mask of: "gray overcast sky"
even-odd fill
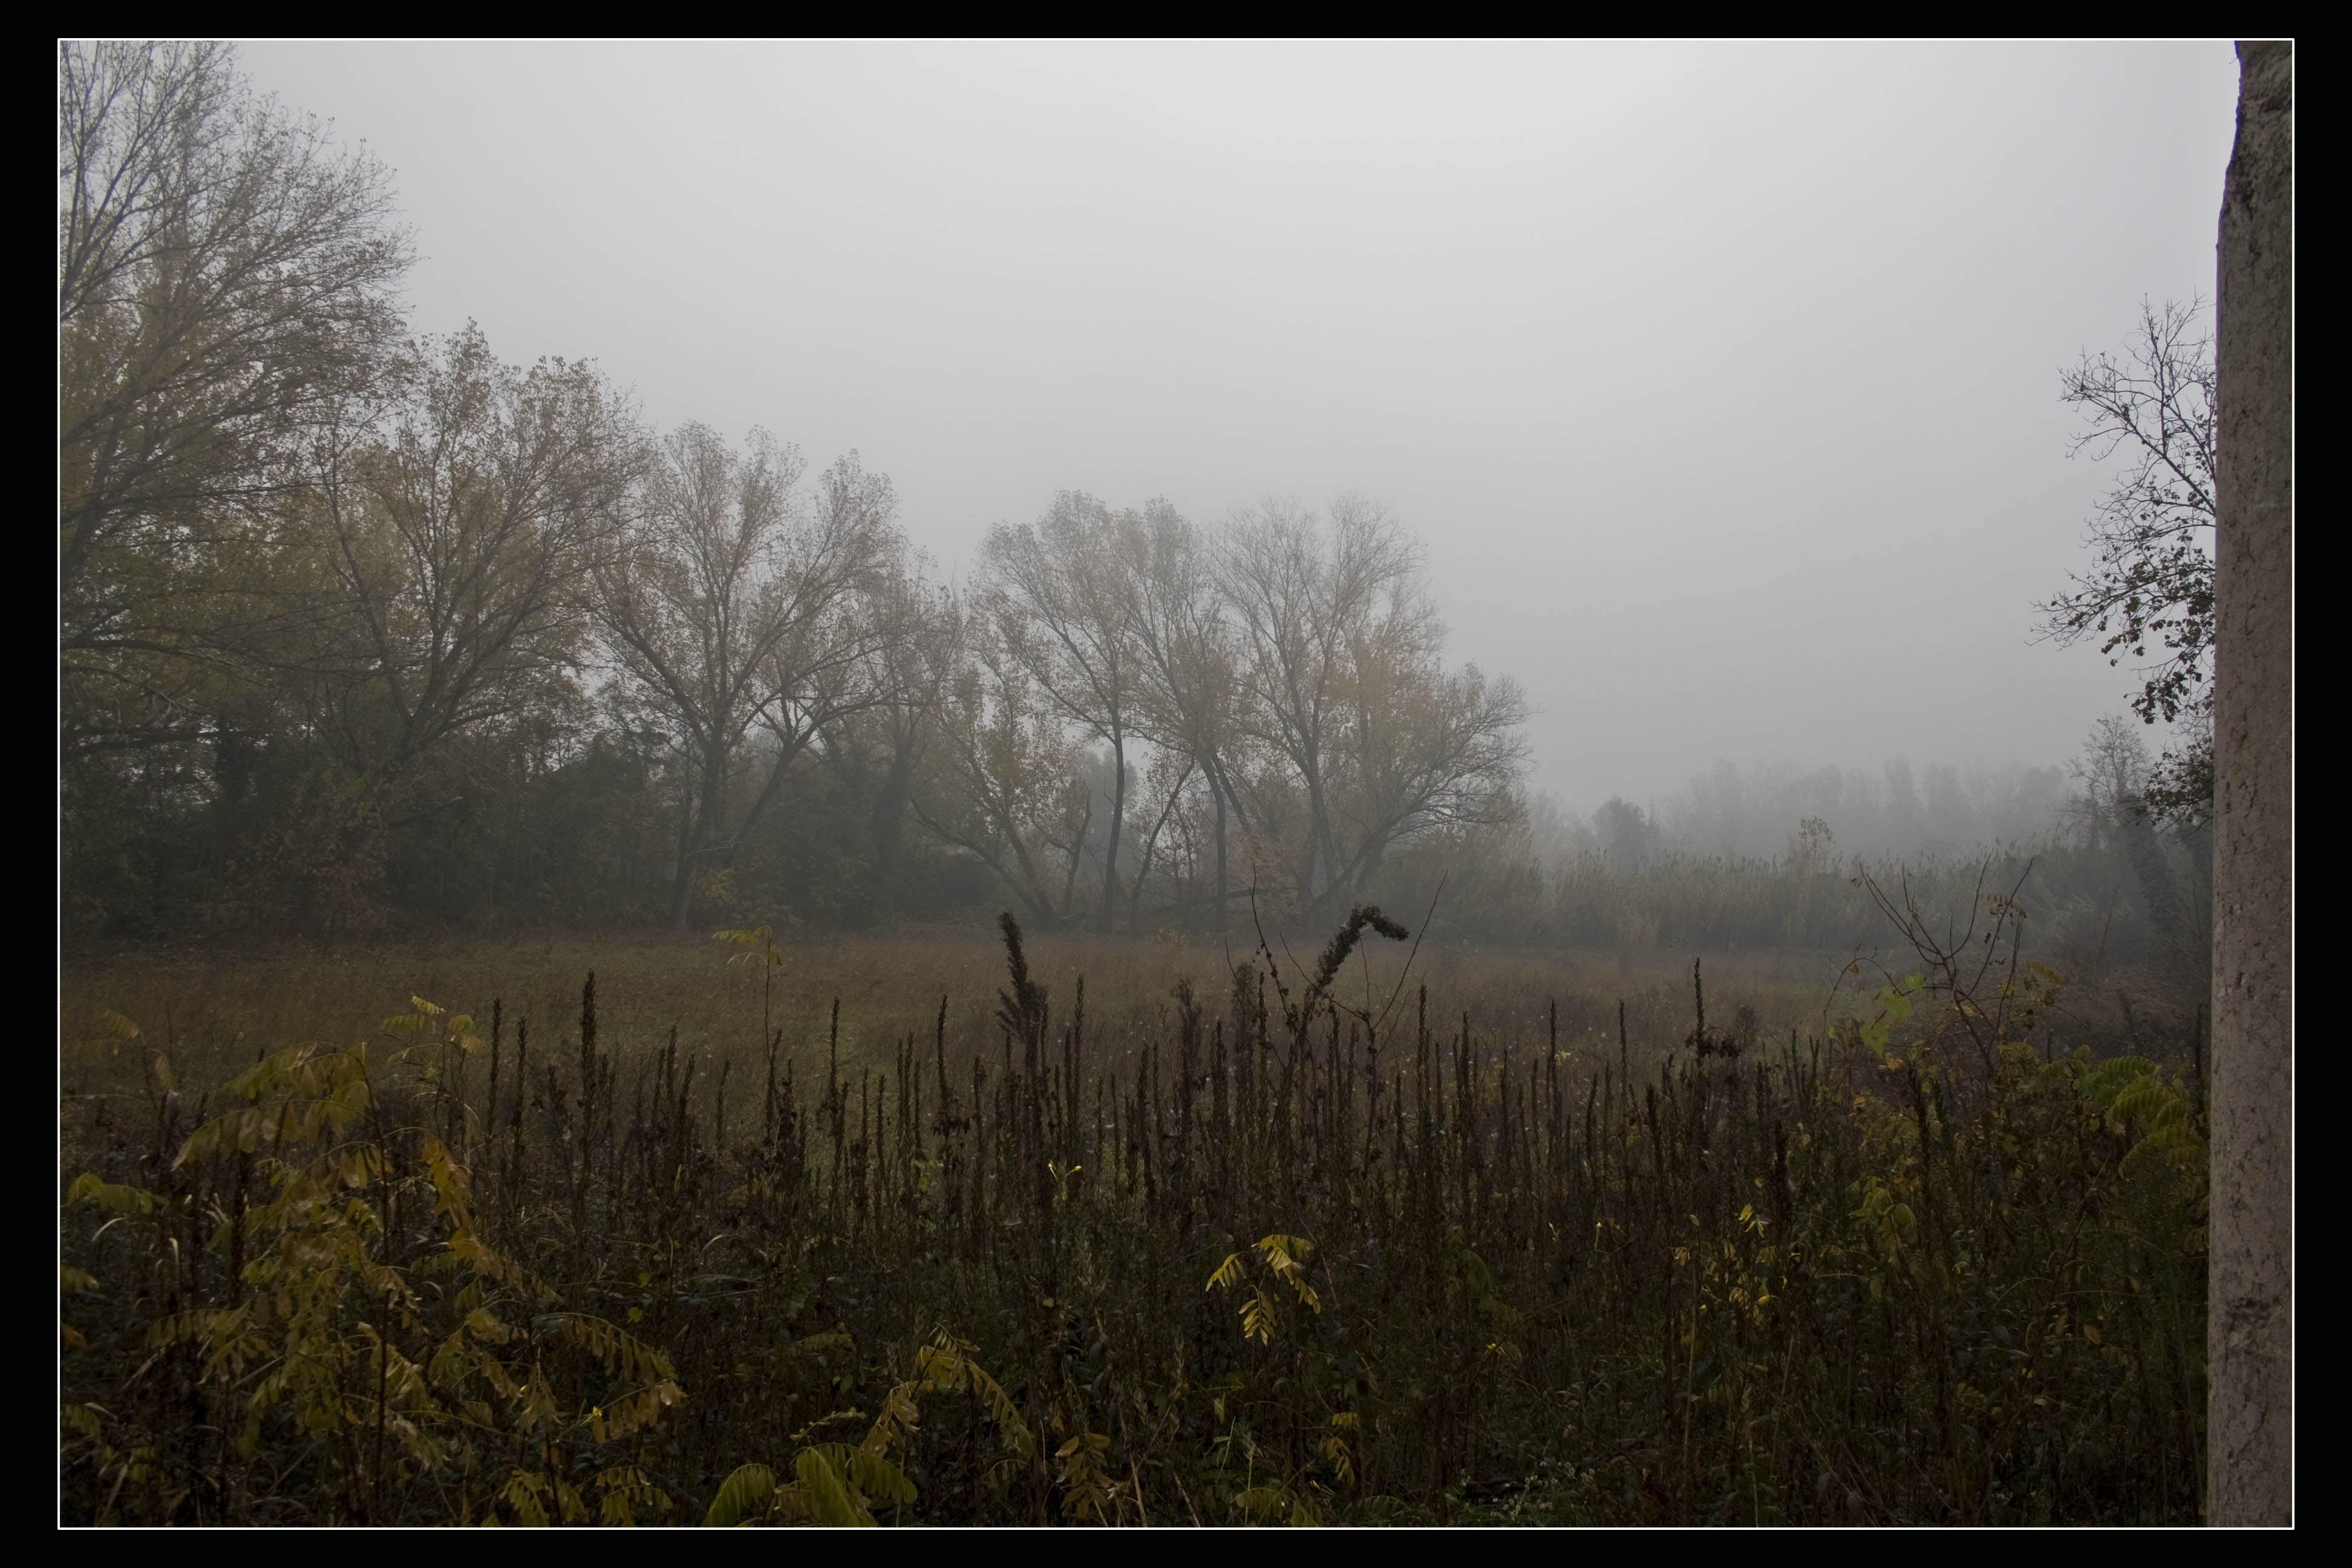
[[[2055,400],[2060,365],[2126,340],[2140,299],[2209,295],[2237,75],[2227,42],[2116,46],[522,45],[247,44],[256,84],[363,139],[391,164],[426,259],[412,278],[415,326],[435,332],[477,319],[505,358],[594,357],[662,424],[764,425],[821,464],[852,446],[895,479],[915,541],[957,573],[991,521],[1034,518],[1059,488],[1127,505],[1160,494],[1203,521],[1268,493],[1315,504],[1345,488],[1387,501],[1426,539],[1455,655],[1519,678],[1534,702],[1538,782],[1575,807],[1669,790],[1716,760],[2058,762],[2133,684],[2092,651],[2033,645],[2031,602],[2062,585],[2105,471],[2065,456],[2073,416]]]

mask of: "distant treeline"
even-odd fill
[[[1839,949],[1872,946],[1885,924],[1863,878],[1909,889],[1925,906],[1960,920],[1979,896],[2013,896],[2028,914],[2027,948],[2079,977],[2119,968],[2159,968],[2200,994],[2210,923],[2210,829],[2200,820],[2161,816],[2147,807],[2158,771],[2137,723],[2102,720],[2069,768],[1960,769],[1890,761],[1877,776],[1853,769],[1718,765],[1648,809],[1615,797],[1586,818],[1538,794],[1520,821],[1417,849],[1401,859],[1382,895],[1399,908],[1442,895],[1454,927],[1487,940],[1533,940],[1580,947],[1704,951],[1783,946]]]
[[[656,921],[683,925],[764,905],[846,921],[1010,900],[1036,922],[1117,927],[1220,919],[1248,887],[1280,918],[1343,910],[1400,845],[1516,815],[1525,704],[1511,682],[1447,667],[1415,540],[1375,505],[1344,497],[1320,517],[1269,504],[1207,531],[1161,503],[1124,511],[1066,492],[1036,524],[993,530],[969,584],[941,584],[899,531],[891,482],[850,455],[812,478],[796,450],[757,431],[740,446],[700,426],[653,430],[591,363],[505,364],[478,330],[432,341],[406,337],[394,294],[413,253],[381,165],[247,90],[215,46],[64,45],[60,70],[60,517],[64,895],[69,931],[210,926],[340,931],[398,921]]]
[[[2040,845],[2066,834],[2080,817],[2080,788],[2061,767],[1918,765],[1896,756],[1876,769],[1802,766],[1788,762],[1739,767],[1723,760],[1677,790],[1643,806],[1613,798],[1584,820],[1539,796],[1531,802],[1531,823],[1538,853],[1554,859],[1600,850],[1622,867],[1659,851],[1746,858],[1774,858],[1806,853],[1801,839],[1829,834],[1841,852],[1876,858],[1964,855],[1988,845]]]
[[[1513,681],[1448,663],[1417,540],[1380,506],[1345,495],[1317,514],[1270,502],[1207,527],[1158,500],[1129,510],[1066,491],[1035,522],[992,530],[967,581],[947,584],[903,536],[891,482],[851,454],[814,475],[789,444],[647,426],[593,363],[505,364],[478,331],[412,339],[396,301],[413,251],[382,165],[243,87],[223,47],[65,44],[60,68],[60,632],[62,919],[70,934],[785,922],[852,927],[1016,908],[1031,924],[1130,931],[1331,922],[1360,900],[1421,908],[1450,876],[1449,929],[1492,939],[1696,946],[1843,943],[1872,921],[1844,860],[2070,839],[2090,869],[2038,871],[2105,954],[2114,937],[2163,927],[2193,856],[2132,826],[2131,781],[2067,796],[2056,773],[1715,772],[1656,811],[1612,800],[1586,823],[1526,794],[1525,701]]]

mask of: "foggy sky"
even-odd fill
[[[409,284],[419,331],[480,323],[502,358],[594,357],[660,425],[764,426],[822,464],[852,447],[896,480],[911,537],[958,574],[992,521],[1033,520],[1066,487],[1125,507],[1161,494],[1203,522],[1268,494],[1315,505],[1348,488],[1388,502],[1427,541],[1454,657],[1517,677],[1535,703],[1536,781],[1575,808],[1671,791],[1715,761],[2058,763],[2135,685],[2092,650],[2034,644],[2032,605],[2084,563],[2082,522],[2111,474],[2066,452],[2074,420],[2056,398],[2060,365],[2125,342],[2141,299],[2209,295],[2237,69],[2229,43],[2122,46],[245,45],[253,79],[385,158],[425,258]]]

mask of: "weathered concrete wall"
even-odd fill
[[[2219,1525],[2289,1524],[2293,1507],[2292,1306],[2293,882],[2293,46],[2241,43],[2242,95],[2220,226],[2218,301],[2219,434],[2217,565],[2211,1275],[2209,1521]]]

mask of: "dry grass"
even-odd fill
[[[1405,952],[1387,942],[1325,994],[1297,966],[1233,976],[1220,950],[1061,937],[1010,951],[971,936],[793,942],[778,966],[788,1058],[756,1054],[761,974],[701,940],[81,956],[69,972],[68,1030],[101,1033],[66,1053],[61,1483],[67,1519],[128,1523],[691,1521],[1141,1522],[2018,1523],[2194,1521],[2201,1496],[2204,1147],[2196,1074],[2066,1048],[2043,1010],[1920,981],[1880,993],[1863,1027],[1798,1040],[1828,962],[1725,954],[1709,963],[1709,1019],[1752,1008],[1759,1027],[1696,1029],[1682,962],[1430,949],[1371,1037],[1346,1009],[1393,988]],[[500,998],[500,1026],[394,1012],[411,989],[469,1009]],[[256,1053],[327,1029],[366,1044]],[[827,1048],[834,996],[848,1051]]]
[[[382,942],[85,947],[67,953],[60,979],[64,1037],[87,1037],[96,1007],[136,1018],[186,1072],[204,1081],[249,1065],[256,1052],[313,1037],[332,1021],[348,1029],[405,1009],[412,994],[486,1018],[498,1000],[507,1017],[565,1028],[576,1012],[583,976],[598,974],[606,1044],[626,1061],[676,1036],[682,1048],[710,1063],[760,1059],[760,972],[727,964],[730,949],[699,932],[482,940],[447,937]],[[1541,952],[1432,941],[1418,951],[1386,943],[1360,955],[1338,988],[1349,1002],[1388,1000],[1412,956],[1413,983],[1428,986],[1432,1012],[1486,1037],[1526,1044],[1545,1036],[1548,1008],[1558,1005],[1560,1044],[1573,1055],[1617,1049],[1617,1005],[1622,1002],[1634,1060],[1646,1064],[1681,1040],[1692,1011],[1690,954]],[[992,925],[884,936],[784,933],[772,1007],[790,1058],[809,1068],[824,1061],[834,1002],[841,1003],[842,1058],[846,1067],[886,1063],[908,1034],[930,1040],[944,996],[951,1055],[992,1047],[1003,952]],[[1045,932],[1030,939],[1033,962],[1060,1011],[1084,979],[1090,1034],[1112,1051],[1164,1034],[1176,984],[1188,979],[1202,994],[1220,994],[1248,948],[1200,938],[1182,942]],[[1844,954],[1774,950],[1711,953],[1704,961],[1710,1006],[1727,1018],[1739,1004],[1752,1006],[1768,1035],[1818,1031]],[[1290,945],[1306,960],[1318,943],[1300,939]]]

